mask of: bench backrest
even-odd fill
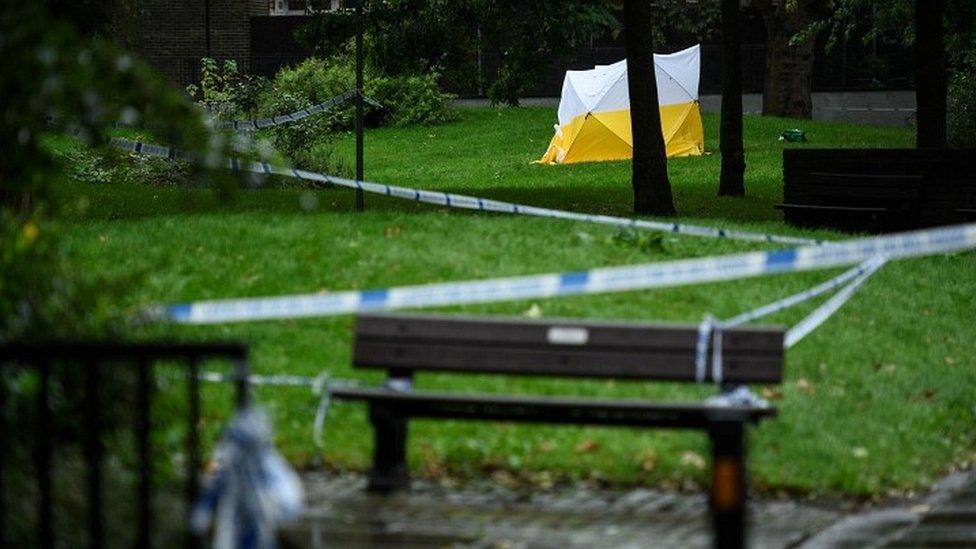
[[[357,320],[353,362],[355,367],[389,370],[394,377],[408,377],[416,371],[444,371],[448,372],[687,381],[695,381],[698,325],[636,324],[570,320],[532,320],[504,318],[391,314],[360,315]],[[782,379],[784,329],[776,327],[740,327],[723,330],[723,380],[734,383],[775,383]]]

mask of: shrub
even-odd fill
[[[455,118],[449,101],[454,97],[439,90],[436,74],[410,75],[391,77],[371,71],[366,78],[365,93],[382,104],[382,110],[366,105],[365,123],[369,126],[390,125],[401,126],[413,124],[439,124]],[[353,62],[347,59],[323,59],[311,58],[296,66],[282,69],[261,96],[257,116],[269,117],[297,111],[325,101],[355,88],[355,71]],[[353,101],[289,124],[262,131],[260,135],[270,135],[276,148],[298,166],[308,169],[336,174],[348,174],[350,170],[332,152],[336,132],[352,130],[355,123]]]
[[[337,154],[333,140],[320,140],[309,147],[297,152],[294,159],[295,163],[305,169],[312,171],[350,178],[354,176],[354,167],[345,159]]]
[[[366,93],[378,101],[384,106],[380,123],[396,126],[402,126],[414,124],[440,124],[456,119],[456,113],[449,102],[455,97],[441,91],[437,82],[438,76],[435,72],[421,75],[410,75],[391,77],[377,77],[366,83]]]
[[[211,58],[202,58],[201,63],[201,80],[199,85],[190,85],[186,88],[189,95],[216,118],[226,120],[253,112],[258,105],[259,99],[269,84],[267,79],[257,76],[243,74],[239,72],[236,62],[232,60],[225,60],[222,64]]]
[[[68,144],[48,144],[51,155],[57,162],[67,177],[75,181],[93,184],[141,183],[157,186],[165,186],[188,185],[191,179],[191,169],[187,162],[179,160],[171,160],[109,149],[94,149],[78,143]]]
[[[948,96],[948,140],[951,148],[976,148],[976,76],[970,71],[959,71],[952,75],[950,82]]]
[[[300,152],[310,149],[316,142],[333,140],[332,123],[332,112],[318,115],[311,116],[299,121],[275,127],[262,133],[270,133],[276,149],[296,162]],[[268,116],[297,111],[311,106],[313,102],[304,95],[288,92],[282,92],[268,97],[262,108],[262,116]]]
[[[382,104],[384,108],[379,111],[367,105],[367,125],[439,124],[453,119],[454,115],[450,102],[454,96],[443,92],[438,87],[436,74],[388,76],[369,69],[366,76],[365,93]],[[272,116],[291,111],[282,110],[287,101],[305,100],[310,104],[316,104],[355,88],[355,71],[353,61],[340,59],[326,60],[311,58],[292,68],[281,69],[271,87],[262,97],[260,112],[262,116]],[[352,129],[354,125],[354,112],[349,101],[345,106],[309,118],[324,120],[325,126],[334,131]],[[292,99],[282,99],[288,96]]]

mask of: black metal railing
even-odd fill
[[[57,343],[0,345],[0,495],[0,546],[5,546],[12,541],[4,538],[8,519],[3,503],[7,496],[4,470],[8,444],[14,431],[6,420],[8,399],[12,396],[7,389],[8,375],[16,369],[35,371],[37,381],[32,403],[36,416],[34,431],[30,435],[37,493],[36,545],[42,548],[53,548],[59,533],[54,518],[52,477],[56,420],[52,412],[52,383],[58,374],[83,378],[78,385],[84,388],[79,401],[81,412],[78,416],[85,480],[87,536],[90,548],[105,547],[106,537],[104,515],[104,447],[107,428],[105,415],[112,405],[101,401],[106,386],[121,377],[117,368],[135,368],[135,391],[132,435],[135,440],[136,482],[135,547],[151,547],[154,528],[154,483],[151,410],[153,405],[157,362],[177,363],[184,367],[187,391],[186,422],[185,495],[188,513],[197,496],[200,482],[200,424],[201,412],[199,378],[200,363],[211,360],[229,361],[234,368],[236,408],[246,406],[249,397],[246,380],[249,373],[247,346],[234,343],[189,344],[173,343],[140,343],[136,344],[57,342]],[[186,546],[198,546],[198,538],[186,534]]]

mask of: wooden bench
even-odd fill
[[[787,221],[800,225],[815,225],[829,218],[835,226],[865,230],[879,230],[911,227],[918,215],[920,203],[919,199],[923,178],[916,175],[885,175],[850,173],[833,173],[813,171],[792,176],[789,186],[784,188],[784,203],[775,205],[777,209],[785,210]]]
[[[622,426],[703,430],[710,436],[712,453],[711,507],[717,538],[729,547],[743,544],[745,511],[745,426],[776,415],[773,408],[757,405],[730,406],[699,402],[677,403],[524,395],[478,394],[422,391],[413,389],[413,375],[418,372],[444,372],[677,382],[714,381],[714,363],[703,371],[695,357],[700,350],[698,326],[588,322],[576,320],[536,320],[409,315],[373,314],[357,318],[353,361],[356,368],[387,370],[389,377],[385,388],[336,388],[333,398],[367,402],[376,442],[369,482],[370,491],[388,492],[408,487],[409,479],[405,453],[410,418],[434,418]],[[739,327],[722,331],[722,380],[727,388],[749,383],[778,383],[782,379],[783,329]]]
[[[786,220],[791,223],[804,226],[820,226],[859,231],[890,231],[971,221],[969,210],[976,208],[976,150],[888,149],[812,149],[792,148],[783,151],[784,201],[775,207],[784,211]]]

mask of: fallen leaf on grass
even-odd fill
[[[686,451],[682,453],[680,463],[685,466],[693,467],[699,469],[704,469],[705,465],[706,465],[705,460],[702,456],[692,451]]]
[[[384,230],[385,237],[390,238],[394,238],[400,235],[402,231],[402,227],[399,225],[390,225],[392,226],[387,226]]]
[[[893,373],[896,369],[896,364],[890,364],[874,363],[874,371],[882,373]]]
[[[550,440],[543,440],[538,443],[537,447],[537,451],[541,453],[546,453],[550,452],[555,448],[555,444]]]
[[[439,478],[445,476],[446,470],[444,461],[431,446],[422,443],[421,448],[421,455],[423,463],[424,474],[429,478]]]
[[[514,489],[520,487],[522,483],[521,483],[520,479],[507,470],[496,470],[492,475],[493,481],[506,487]]]
[[[852,449],[852,454],[855,458],[862,459],[866,458],[869,453],[867,449],[863,447],[856,447]]]
[[[649,472],[655,469],[659,461],[658,457],[655,450],[649,448],[641,452],[637,457],[637,461],[643,471]]]
[[[585,439],[575,446],[575,451],[578,453],[590,453],[595,451],[599,449],[599,444],[595,440],[591,439]]]
[[[799,378],[795,384],[797,389],[807,394],[814,394],[815,390],[811,382],[804,378]]]
[[[782,391],[778,388],[762,388],[760,392],[763,398],[769,401],[774,401],[782,399]]]
[[[542,315],[542,311],[538,304],[532,304],[530,308],[522,314],[530,318],[540,318]]]
[[[555,475],[549,471],[541,471],[529,474],[529,481],[536,487],[546,490],[553,488],[555,484]]]

